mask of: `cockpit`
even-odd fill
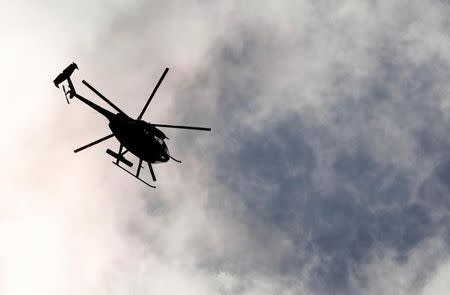
[[[163,143],[164,145],[164,141],[155,135],[154,137],[157,142],[162,145]]]
[[[147,135],[153,134],[156,137],[154,138],[158,138],[162,140],[166,139],[167,137],[163,132],[151,124],[143,121],[139,121],[138,124],[140,124],[144,134]]]
[[[159,163],[167,162],[170,158],[170,156],[168,148],[165,142],[161,139],[155,135],[154,138],[158,143],[160,146],[160,152],[159,152],[157,157],[158,157],[154,163],[156,164]]]

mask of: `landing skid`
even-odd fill
[[[119,152],[117,153],[114,152],[109,149],[108,148],[106,152],[110,155],[117,159],[116,160],[116,161],[111,162],[126,172],[142,182],[148,186],[152,188],[156,188],[155,186],[151,185],[139,177],[141,169],[144,167],[142,165],[143,161],[141,158],[139,161],[136,174],[135,174],[121,166],[120,167],[120,162],[121,162],[130,167],[134,166],[133,165],[129,160],[125,159],[124,155],[129,151],[127,150],[123,151],[123,145],[121,144],[119,148]],[[150,164],[149,165],[150,171],[154,180],[156,180],[154,176],[154,174]]]
[[[112,163],[126,172],[131,175],[135,178],[139,180],[148,186],[152,188],[156,188],[156,186],[151,185],[145,181],[138,177],[134,174],[121,166],[115,162],[113,161]]]

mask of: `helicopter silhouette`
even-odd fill
[[[82,83],[86,86],[116,111],[118,113],[114,113],[96,104],[82,96],[76,92],[72,81],[71,76],[78,67],[75,63],[71,63],[53,80],[54,84],[58,89],[60,84],[66,81],[68,85],[67,92],[63,84],[62,88],[68,104],[70,99],[76,98],[89,106],[104,116],[109,120],[109,127],[113,133],[108,135],[74,150],[75,154],[81,151],[113,137],[119,141],[120,145],[117,153],[109,149],[105,150],[108,154],[115,158],[114,164],[123,170],[152,188],[156,188],[139,177],[141,171],[143,162],[147,162],[153,181],[156,181],[156,179],[152,164],[163,163],[171,159],[179,163],[182,163],[170,155],[167,145],[164,140],[169,138],[157,127],[195,130],[206,131],[211,131],[211,128],[178,125],[154,124],[141,120],[160,85],[170,68],[165,69],[138,117],[134,119],[129,116],[114,104],[96,89],[83,79]],[[132,168],[133,163],[124,157],[129,152],[136,156],[139,160],[136,173],[131,172],[120,165],[122,163]]]

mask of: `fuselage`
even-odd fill
[[[164,141],[166,137],[164,133],[151,124],[145,121],[132,119],[124,113],[119,113],[115,114],[107,110],[79,95],[75,94],[78,99],[85,103],[104,116],[109,120],[109,127],[120,143],[129,151],[139,158],[150,163],[158,163],[167,162],[170,158],[168,148]]]
[[[163,132],[145,121],[133,119],[124,114],[119,113],[109,117],[109,127],[120,143],[130,152],[139,158],[150,163],[158,163],[167,162],[170,158],[168,149],[164,139],[167,138]]]

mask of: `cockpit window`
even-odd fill
[[[163,140],[162,140],[156,136],[153,137],[157,140],[158,143],[163,144],[164,143]]]

